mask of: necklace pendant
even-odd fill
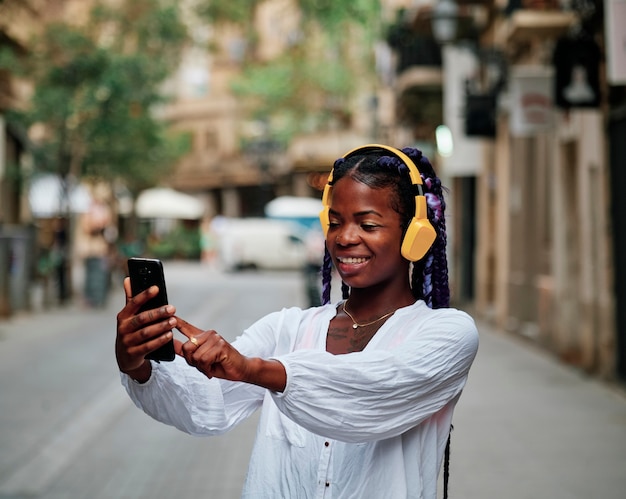
[[[358,324],[354,323],[352,327],[353,329],[357,329],[359,326]]]

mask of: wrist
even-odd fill
[[[130,377],[134,380],[140,383],[144,383],[148,381],[151,375],[152,369],[150,361],[144,359],[143,363],[139,367],[131,369],[120,369],[122,372]]]
[[[250,367],[246,382],[261,386],[272,391],[281,392],[285,389],[286,383],[286,372],[284,366],[278,360],[266,360],[259,358],[252,358],[250,361]]]

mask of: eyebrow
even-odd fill
[[[358,217],[360,217],[370,215],[375,215],[379,217],[383,218],[383,215],[375,210],[366,210],[358,212],[357,212],[353,214],[353,216]],[[340,213],[335,210],[331,209],[329,209],[329,213],[331,213],[337,216],[341,216]]]

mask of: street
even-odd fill
[[[115,316],[124,301],[121,287],[115,288],[105,309],[91,310],[77,305],[0,321],[0,498],[70,498],[156,498],[160,497],[234,499],[239,497],[255,432],[256,417],[225,436],[208,438],[192,437],[153,421],[132,405],[120,384],[113,353]],[[467,386],[456,411],[452,439],[450,493],[451,499],[537,499],[623,499],[626,488],[626,399],[624,393],[561,364],[528,343],[495,331],[480,322],[481,346]],[[196,325],[213,328],[230,340],[256,319],[283,306],[305,305],[305,291],[301,275],[293,272],[222,274],[195,263],[165,262],[165,271],[170,301],[177,306],[180,315]]]

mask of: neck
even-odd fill
[[[376,293],[372,293],[368,290],[355,288],[351,290],[350,295],[347,302],[347,306],[350,311],[360,317],[367,316],[369,317],[382,315],[391,310],[395,310],[413,304],[416,300],[409,289],[405,291],[396,293],[392,292]]]

